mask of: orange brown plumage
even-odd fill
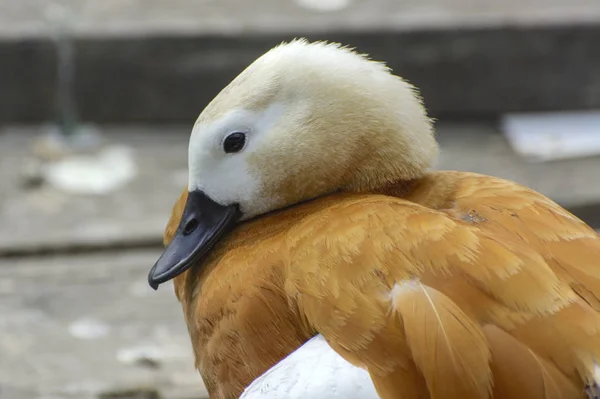
[[[318,331],[323,334],[334,348],[349,361],[368,368],[384,398],[401,397],[401,392],[420,392],[421,397],[479,398],[491,391],[494,398],[558,398],[583,397],[584,386],[593,371],[592,357],[600,357],[600,316],[594,308],[600,293],[596,288],[599,281],[600,238],[591,228],[545,197],[516,183],[477,174],[454,172],[433,172],[416,182],[401,198],[393,196],[395,187],[389,186],[390,195],[349,193],[335,194],[241,225],[215,249],[202,273],[187,272],[175,280],[177,294],[183,305],[199,368],[207,385],[216,398],[236,398],[251,381]],[[176,205],[164,239],[168,242],[182,208]]]

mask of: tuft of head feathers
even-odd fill
[[[390,183],[418,178],[431,166],[438,152],[431,121],[415,88],[399,77],[392,74],[388,67],[337,43],[315,42],[300,39],[278,45],[257,59],[216,96],[200,115],[192,132],[189,149],[189,189],[201,189],[221,205],[238,202],[246,218],[339,190],[358,191],[374,190]],[[234,132],[246,133],[247,142],[241,153],[225,154],[222,148],[223,138]]]

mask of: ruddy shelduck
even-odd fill
[[[600,238],[592,228],[543,195],[519,184],[490,176],[454,171],[429,171],[439,152],[432,124],[415,89],[383,65],[338,44],[297,40],[272,48],[236,77],[201,113],[189,138],[189,184],[175,204],[164,238],[166,249],[148,275],[152,287],[172,279],[184,312],[198,368],[212,398],[362,398],[504,398],[580,398],[594,395],[600,372]]]

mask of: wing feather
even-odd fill
[[[491,390],[492,377],[490,367],[490,352],[487,341],[479,324],[473,320],[444,294],[415,280],[397,284],[392,291],[392,305],[401,315],[408,344],[415,363],[424,376],[432,398],[458,397],[467,398],[487,398]]]
[[[489,325],[495,326],[524,348],[514,351],[524,363],[535,366],[539,383],[531,388],[539,397],[580,397],[585,383],[592,376],[596,359],[600,359],[600,338],[597,334],[598,312],[579,296],[572,283],[561,274],[548,246],[531,244],[535,238],[528,230],[523,231],[523,240],[492,223],[474,223],[442,210],[431,209],[402,199],[371,195],[344,197],[306,218],[289,231],[289,243],[286,249],[286,291],[306,318],[308,324],[324,335],[347,361],[368,368],[383,399],[392,398],[406,390],[390,377],[404,367],[415,367],[423,377],[430,397],[450,398],[489,397],[489,392],[511,392],[510,385],[504,389],[492,384],[491,374],[511,375],[497,343],[489,343],[482,329]],[[416,279],[420,280],[421,288],[405,292],[402,300],[392,300],[394,287]],[[518,209],[527,209],[523,193]],[[554,387],[557,380],[562,384],[558,392]],[[492,202],[497,208],[505,199]],[[577,281],[590,290],[585,281]]]

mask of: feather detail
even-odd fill
[[[492,377],[489,363],[490,355],[487,342],[479,325],[468,317],[458,306],[442,293],[415,280],[397,283],[392,291],[392,306],[401,315],[407,340],[414,361],[426,380],[431,398],[466,398],[480,399],[490,397]]]
[[[584,301],[580,300],[550,316],[533,318],[525,323],[507,332],[516,338],[538,354],[552,362],[566,375],[572,378],[580,377],[584,381],[593,380],[594,366],[600,358],[600,315],[589,307]]]
[[[494,378],[494,386],[493,395],[494,399],[569,399],[583,396],[583,388],[575,386],[573,382],[564,376],[556,366],[539,356],[533,351],[510,335],[493,325],[483,326],[483,331],[489,344],[493,360],[491,366]]]
[[[374,373],[370,374],[375,387],[381,398],[408,399],[429,399],[430,397],[423,375],[419,371],[413,363],[409,363],[406,367],[399,367],[385,376],[378,375]]]
[[[574,294],[567,283],[559,279],[539,254],[513,240],[500,240],[481,230],[472,226],[464,226],[456,229],[467,229],[478,238],[477,243],[469,248],[464,246],[457,248],[456,255],[459,259],[453,262],[477,287],[488,293],[501,303],[514,310],[524,310],[538,314],[551,313],[565,306],[576,298]],[[462,255],[467,251],[471,251],[473,255],[467,256]]]

